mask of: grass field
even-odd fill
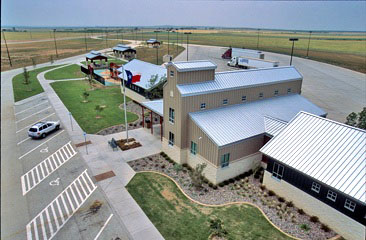
[[[195,30],[189,37],[189,43],[194,44],[208,45],[229,47],[229,46],[242,48],[257,49],[257,45],[259,50],[268,51],[285,54],[291,54],[292,43],[288,39],[291,37],[296,37],[300,39],[295,43],[294,56],[306,57],[308,44],[309,33],[299,32],[273,31],[260,31],[258,40],[258,31],[230,30]],[[366,73],[366,33],[323,33],[312,33],[309,49],[308,58],[340,66],[361,72]],[[178,43],[186,43],[186,37],[183,33],[183,29],[178,35]],[[143,33],[144,39],[155,38],[156,34],[151,31]],[[168,37],[166,32],[162,32],[158,34],[158,39],[167,42]],[[170,33],[170,43],[177,43],[177,33]],[[130,33],[123,36],[127,39],[133,40],[136,37]]]
[[[160,48],[158,48],[158,54],[156,48],[142,47],[138,47],[136,48],[137,52],[137,59],[155,64],[160,65],[163,63],[163,56],[167,54],[168,52],[168,47],[166,44],[162,44]],[[184,48],[180,46],[179,45],[177,49],[177,46],[171,45],[170,48],[170,52],[169,50],[170,55],[173,55],[173,58],[178,55],[183,51],[184,51]],[[157,55],[158,57],[158,63],[157,60]]]
[[[93,90],[90,90],[90,86],[87,81],[81,80],[74,80],[72,81],[65,81],[55,82],[51,84],[54,89],[67,108],[84,131],[90,134],[94,134],[103,129],[108,127],[120,124],[124,124],[124,111],[118,107],[123,103],[123,97],[121,94],[119,87],[105,87],[101,85]],[[102,118],[96,118],[97,114],[94,108],[98,105],[104,105],[105,107],[101,114]],[[133,113],[127,112],[127,122],[133,122],[138,119],[137,115]],[[82,95],[85,89],[90,94],[87,103],[82,103],[83,99]],[[128,102],[131,99],[126,98]]]
[[[33,70],[29,70],[30,84],[25,86],[24,81],[24,77],[23,73],[21,73],[13,77],[12,82],[13,83],[14,101],[16,102],[27,98],[38,94],[44,91],[39,82],[37,78],[37,75],[42,72],[56,67],[58,66],[47,66],[49,67],[45,67]]]
[[[216,218],[222,220],[224,228],[228,231],[227,239],[257,239],[290,239],[272,226],[264,217],[258,209],[252,206],[244,204],[240,205],[234,205],[223,207],[206,207],[195,203],[186,198],[171,180],[161,175],[153,173],[137,173],[127,185],[127,189],[165,239],[170,240],[180,239],[181,240],[189,240],[193,239],[200,240],[207,240],[209,235],[209,219]]]
[[[71,65],[57,69],[54,70],[46,73],[45,75],[45,79],[50,80],[55,80],[72,79],[85,77],[85,74],[82,73],[80,69],[80,66],[76,64],[73,64]]]

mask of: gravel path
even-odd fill
[[[203,184],[203,188],[199,191],[192,187],[191,181],[188,173],[189,169],[185,167],[178,171],[176,170],[177,164],[174,168],[174,163],[165,159],[160,155],[154,155],[130,162],[128,163],[136,172],[150,170],[163,173],[173,178],[178,183],[185,193],[193,199],[206,204],[221,204],[242,201],[254,203],[264,211],[267,216],[274,224],[287,233],[298,238],[309,240],[320,239],[328,239],[337,235],[332,229],[327,232],[323,230],[321,222],[311,222],[309,215],[298,213],[299,209],[283,199],[273,195],[272,197],[270,192],[261,186],[260,177],[257,179],[252,175],[240,178],[242,179],[228,181],[226,185],[221,187],[206,183]],[[300,226],[304,224],[309,227],[309,230],[303,230]]]

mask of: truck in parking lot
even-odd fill
[[[226,50],[224,54],[222,54],[222,58],[225,59],[230,59],[234,57],[241,57],[239,56],[248,57],[262,59],[264,59],[264,53],[263,53],[260,51],[248,49],[234,48],[228,48],[230,49]]]
[[[229,66],[243,68],[266,68],[277,67],[279,66],[279,62],[263,60],[264,59],[259,59],[244,57],[239,57],[235,56],[226,64]]]

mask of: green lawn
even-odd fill
[[[73,64],[62,68],[51,71],[45,74],[45,79],[50,80],[58,80],[69,79],[80,78],[85,77],[85,74],[81,72],[81,70],[80,66],[76,64]]]
[[[228,239],[291,239],[273,227],[265,218],[258,209],[250,205],[245,204],[222,207],[206,207],[195,203],[186,198],[171,180],[161,175],[153,173],[139,173],[128,183],[127,188],[130,193],[147,215],[166,240],[172,239],[173,240],[177,239],[184,240],[198,239],[207,240],[209,235],[209,222],[210,218],[217,218],[222,220],[224,228],[228,231]]]
[[[124,64],[128,62],[127,61],[119,59],[109,58],[108,59],[108,63],[112,62],[117,64],[118,65]],[[81,64],[86,65],[87,65],[87,62],[86,61],[82,61]],[[90,62],[92,61],[88,61],[88,65]],[[99,61],[96,62],[99,63]]]
[[[123,103],[123,98],[119,87],[105,87],[97,88],[94,90],[90,90],[90,87],[86,80],[74,80],[72,81],[53,82],[51,85],[54,89],[67,108],[72,114],[82,129],[86,132],[91,134],[96,133],[101,130],[108,127],[124,123],[124,111],[119,108],[119,105]],[[101,113],[102,118],[96,118],[97,113],[95,110],[96,105],[105,105],[106,107]],[[137,115],[133,113],[127,112],[127,122],[133,122],[138,119]],[[90,93],[87,103],[83,103],[82,95],[85,89]],[[128,102],[131,99],[126,98]]]
[[[19,101],[38,94],[43,92],[44,91],[39,82],[37,78],[37,75],[42,72],[56,67],[58,66],[47,66],[49,67],[45,67],[29,71],[30,83],[29,85],[25,85],[24,82],[24,77],[23,73],[21,73],[13,77],[12,82],[13,82],[13,86],[14,98],[15,102]]]

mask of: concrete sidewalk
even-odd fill
[[[125,187],[135,174],[134,170],[126,163],[132,160],[158,153],[161,151],[161,145],[160,138],[150,134],[151,133],[146,129],[141,128],[129,131],[129,137],[135,138],[143,146],[123,152],[120,150],[114,152],[107,142],[113,138],[120,139],[125,137],[125,132],[105,136],[88,134],[85,139],[93,142],[86,146],[79,147],[79,151],[94,175],[96,175],[110,171],[114,172],[116,176],[100,181],[99,184],[103,190],[107,197],[109,202],[113,207],[128,230],[133,239],[163,239],[162,236],[128,192]],[[66,130],[75,144],[84,142],[84,138],[83,131],[76,121],[69,114],[68,110],[50,85],[51,81],[44,78],[46,71],[39,74],[37,77],[44,90],[62,123],[62,128]],[[72,128],[71,126],[70,117],[72,122]]]

